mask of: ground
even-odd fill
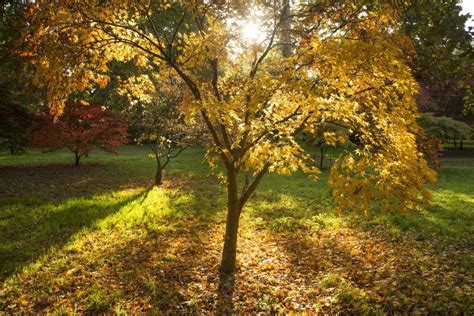
[[[440,169],[438,185],[433,190],[433,202],[414,213],[361,215],[349,213],[336,213],[326,184],[327,172],[316,183],[300,173],[289,177],[268,175],[244,211],[239,237],[238,270],[233,279],[220,280],[218,272],[224,225],[225,189],[216,177],[211,175],[203,159],[203,149],[190,149],[172,161],[162,188],[152,188],[154,165],[145,148],[126,146],[116,155],[93,153],[78,169],[72,166],[73,156],[66,152],[43,153],[34,151],[22,156],[0,155],[0,303],[0,312],[83,313],[114,312],[118,314],[145,312],[153,314],[252,313],[296,312],[393,314],[474,313],[474,156],[446,156]]]

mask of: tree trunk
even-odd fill
[[[320,150],[320,170],[323,170],[324,157],[325,151],[324,147],[321,147]]]
[[[463,140],[461,137],[460,142],[460,150],[463,150]]]
[[[80,163],[80,156],[78,152],[79,151],[75,151],[75,166],[78,167]]]
[[[454,135],[453,141],[454,143],[454,147],[457,147],[457,143],[456,138]]]
[[[287,58],[291,56],[292,52],[292,48],[291,46],[292,42],[291,37],[291,26],[292,22],[291,17],[291,10],[290,6],[291,6],[290,0],[283,0],[282,3],[281,21],[280,25],[282,52],[283,57]]]
[[[164,167],[161,162],[159,155],[155,152],[155,157],[157,165],[155,177],[155,186],[157,187],[161,186],[162,182],[163,171]]]
[[[156,170],[155,179],[155,186],[159,187],[162,183],[162,170],[161,166],[158,165]]]
[[[222,254],[221,269],[221,273],[228,275],[232,274],[235,270],[236,264],[236,257],[237,243],[239,220],[242,207],[238,196],[237,173],[233,167],[228,167],[227,184],[228,200],[228,204],[226,228],[223,252]]]

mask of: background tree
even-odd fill
[[[438,117],[434,116],[430,113],[424,113],[419,120],[420,126],[422,126],[427,134],[433,138],[439,139],[443,141],[451,140],[454,142],[454,146],[457,146],[457,141],[460,141],[461,150],[463,145],[463,140],[467,140],[471,138],[472,132],[473,129],[467,124],[461,121],[458,121],[448,117]]]
[[[97,85],[79,95],[92,103],[104,104],[108,108],[120,113],[128,118],[128,130],[130,142],[147,146],[153,152],[149,156],[156,161],[155,185],[162,185],[163,172],[171,159],[175,158],[189,146],[203,145],[206,139],[204,129],[200,120],[196,117],[192,123],[185,119],[179,109],[183,101],[186,88],[179,78],[170,74],[166,76],[158,75],[145,69],[132,60],[127,62],[112,61],[108,65],[107,75],[110,79],[105,87]]]
[[[348,130],[339,126],[329,123],[330,124],[325,124],[317,129],[317,133],[313,134],[305,135],[304,139],[305,138],[309,145],[314,147],[319,148],[320,153],[319,160],[319,169],[323,170],[324,166],[324,161],[327,150],[331,147],[335,147],[338,145],[343,144],[350,145],[349,139]]]
[[[202,124],[197,117],[194,121],[186,120],[180,111],[180,107],[183,101],[185,88],[179,78],[170,76],[157,79],[153,74],[136,74],[127,78],[121,77],[122,82],[118,90],[120,95],[126,95],[131,104],[127,111],[131,118],[131,127],[136,135],[135,142],[147,146],[153,152],[150,156],[156,160],[155,186],[161,186],[163,178],[163,171],[168,165],[171,159],[178,157],[185,149],[191,146],[202,145],[206,139]],[[143,84],[145,80],[149,84]]]
[[[409,61],[415,76],[422,88],[422,97],[418,99],[421,110],[425,112],[431,112],[438,116],[445,116],[460,120],[470,120],[463,114],[467,114],[464,110],[466,106],[465,97],[474,86],[474,63],[473,38],[466,28],[466,22],[470,16],[461,14],[462,8],[459,0],[413,0],[407,6],[403,16],[403,30],[411,39],[414,49],[414,58]]]
[[[29,133],[32,123],[31,110],[24,106],[16,102],[9,97],[10,92],[4,90],[10,89],[0,84],[0,95],[4,98],[0,102],[0,146],[6,146],[11,154],[19,154],[25,152],[25,147],[28,143]]]
[[[11,154],[23,153],[28,142],[29,135],[32,125],[32,117],[42,105],[44,107],[43,96],[43,91],[36,88],[31,84],[33,73],[31,68],[24,62],[23,58],[16,54],[17,47],[16,43],[21,34],[21,31],[25,24],[24,11],[24,4],[17,1],[5,1],[0,3],[0,113],[0,146],[8,148]]]
[[[336,123],[348,129],[359,145],[355,151],[343,153],[332,169],[330,182],[334,196],[342,209],[370,209],[374,201],[390,210],[416,206],[420,195],[428,196],[423,184],[435,177],[415,144],[416,120],[416,106],[413,97],[418,87],[404,61],[406,40],[398,30],[399,25],[397,8],[376,1],[325,1],[294,6],[290,16],[282,6],[270,6],[259,1],[246,2],[198,1],[173,2],[143,1],[107,1],[92,0],[64,2],[37,1],[31,8],[31,31],[24,36],[37,67],[37,83],[48,88],[50,106],[60,112],[65,98],[71,93],[96,84],[106,84],[108,79],[104,73],[110,60],[131,61],[158,75],[170,72],[179,77],[187,88],[182,110],[188,119],[200,114],[212,139],[207,156],[211,164],[221,162],[226,171],[227,199],[227,218],[221,269],[227,275],[235,270],[239,219],[244,206],[266,173],[289,174],[300,169],[314,176],[319,173],[311,158],[298,143],[296,136],[303,131],[314,134],[327,123]],[[282,19],[292,16],[290,36],[297,45],[292,48],[291,56],[283,58],[278,38]],[[241,13],[244,6],[263,15],[251,18],[259,25],[263,40],[242,34],[242,27],[250,17]]]
[[[127,124],[124,119],[109,111],[104,110],[100,105],[86,105],[79,101],[67,101],[63,110],[63,114],[59,118],[55,118],[49,115],[38,117],[39,128],[32,134],[31,145],[41,148],[59,149],[66,148],[75,154],[75,165],[79,166],[81,157],[90,153],[92,149],[97,148],[114,153],[116,148],[126,143],[127,139]]]

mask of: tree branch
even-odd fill
[[[266,164],[263,169],[259,172],[253,181],[248,187],[242,195],[239,200],[241,210],[250,197],[251,195],[255,190],[259,183],[263,177],[268,171],[269,166],[270,165]]]

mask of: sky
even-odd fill
[[[474,17],[474,0],[462,0],[462,5],[463,9],[462,13],[467,14],[465,13],[470,13],[471,15],[471,19],[466,23],[471,26],[474,26],[474,21],[472,20]]]

